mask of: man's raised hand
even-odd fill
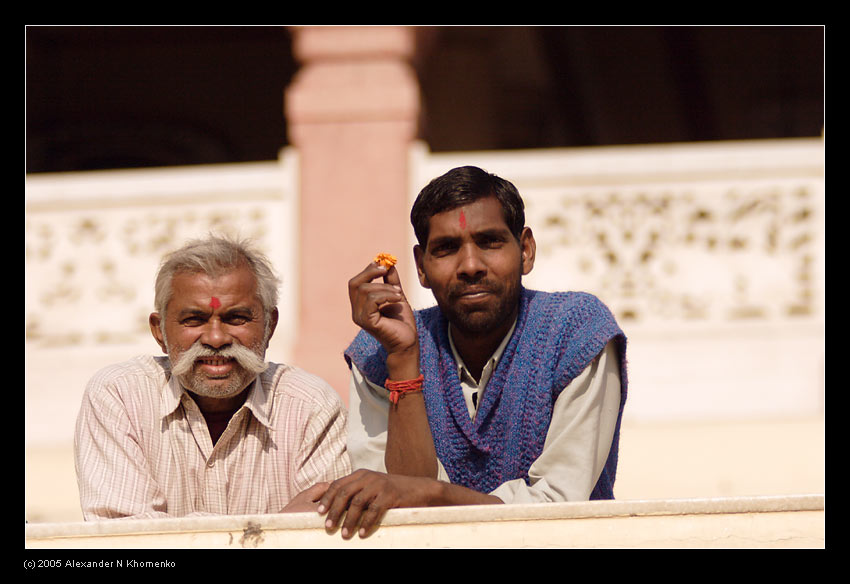
[[[349,294],[353,321],[379,341],[390,356],[387,365],[392,367],[392,359],[404,356],[416,357],[416,367],[418,371],[418,339],[413,312],[404,294],[397,269],[394,265],[388,269],[372,261],[366,268],[349,281]]]

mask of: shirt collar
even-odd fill
[[[515,319],[511,327],[498,346],[486,364],[482,372],[482,378],[479,383],[483,382],[489,377],[489,373],[485,376],[485,371],[492,372],[496,367],[515,329],[517,320]],[[456,363],[458,375],[462,380],[465,376],[474,382],[474,378],[470,373],[457,350],[453,341],[452,334],[452,327],[449,323],[448,330],[448,337],[451,350]]]
[[[250,386],[246,389],[249,393],[243,406],[249,408],[256,419],[265,426],[271,426],[271,410],[272,402],[270,394],[262,380],[263,373],[254,379]],[[161,417],[165,417],[173,413],[180,404],[184,395],[191,400],[185,390],[171,373],[170,364],[167,373],[167,386],[161,395]],[[274,366],[270,362],[269,369]]]

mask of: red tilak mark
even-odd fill
[[[466,219],[463,210],[460,211],[459,220],[459,225],[462,230],[466,229]]]
[[[218,298],[213,296],[210,301],[209,306],[214,309],[216,309],[220,307],[221,303]]]

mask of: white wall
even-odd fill
[[[596,294],[612,309],[629,340],[629,399],[624,415],[626,420],[731,419],[820,415],[824,405],[824,143],[818,139],[724,142],[493,152],[429,153],[422,144],[412,151],[411,201],[430,179],[458,165],[477,165],[514,183],[525,200],[527,221],[538,243],[536,267],[525,280],[526,286],[546,290],[582,290]],[[412,282],[406,286],[418,307],[434,304],[431,293]]]

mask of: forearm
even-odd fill
[[[474,505],[487,504],[504,504],[503,500],[493,495],[478,492],[462,486],[442,481],[434,481],[433,490],[429,500],[428,506]]]
[[[385,465],[388,473],[436,478],[438,468],[435,447],[428,422],[423,392],[419,391],[402,395],[396,404],[390,402],[387,423],[387,442],[385,456]],[[387,359],[388,379],[396,381],[419,377],[418,345],[414,353],[400,356],[392,355]]]
[[[387,444],[385,455],[385,465],[388,473],[437,478],[437,457],[426,414],[423,394],[409,394],[401,399],[397,405],[391,404],[388,417]]]
[[[493,495],[479,492],[461,485],[439,480],[422,477],[396,478],[389,476],[388,481],[402,481],[404,494],[400,498],[398,507],[424,507],[493,504],[504,504],[503,500]]]

